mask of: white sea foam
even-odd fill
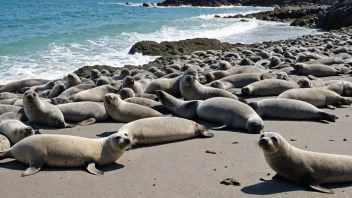
[[[264,28],[269,25],[271,28],[275,28],[275,23],[259,21],[252,19],[247,22],[239,22],[239,19],[231,19],[227,20],[209,17],[198,16],[180,20],[166,21],[164,25],[159,29],[151,33],[127,32],[122,33],[115,36],[104,36],[94,39],[88,39],[81,42],[63,43],[59,43],[53,42],[46,47],[23,55],[14,55],[0,56],[0,83],[2,84],[21,79],[34,78],[56,79],[62,77],[68,73],[72,72],[81,67],[87,65],[108,65],[116,67],[120,67],[124,65],[142,65],[155,59],[157,57],[143,56],[141,54],[129,55],[128,52],[132,45],[139,41],[146,40],[150,40],[158,42],[165,41],[174,41],[192,38],[216,38],[222,41],[249,41],[256,42],[259,36],[252,33],[260,30],[259,35],[268,34],[272,39],[271,32]],[[284,39],[279,33],[277,39]],[[286,23],[286,27],[278,27],[283,29],[288,28]]]

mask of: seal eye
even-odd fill
[[[277,142],[279,140],[275,137],[270,138],[275,142]]]
[[[115,140],[120,140],[120,138],[122,137],[119,136],[115,137]]]
[[[123,134],[127,137],[129,136],[125,133]]]
[[[260,137],[260,139],[264,137],[264,135],[263,133]]]

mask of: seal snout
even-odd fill
[[[245,87],[241,89],[242,96],[243,95],[247,96],[250,95],[250,91],[249,87]]]

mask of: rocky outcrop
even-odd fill
[[[285,6],[287,7],[276,8],[272,11],[262,12],[245,15],[224,16],[226,17],[223,18],[255,18],[261,20],[269,21],[288,22],[292,22],[291,25],[293,26],[297,26],[314,28],[316,25],[318,14],[319,12],[323,11],[329,7],[327,6],[319,6],[310,4],[303,7],[299,6]]]
[[[296,5],[310,3],[322,5],[330,5],[337,1],[338,0],[165,0],[164,2],[160,3],[158,3],[158,6],[175,6],[188,5],[197,6],[216,7],[228,5],[236,5],[257,6],[266,6],[287,5]]]
[[[335,4],[325,11],[320,13],[318,19],[317,26],[318,28],[322,28],[328,30],[338,29],[342,27],[352,26],[352,0],[341,0]]]
[[[227,43],[223,43],[217,39],[199,38],[194,39],[188,39],[179,41],[169,42],[163,42],[159,43],[152,41],[142,41],[137,43],[130,48],[129,54],[141,53],[144,55],[156,56],[171,55],[178,55],[189,54],[195,51],[200,50],[207,50],[211,49],[216,50],[222,50],[231,47],[232,44]]]

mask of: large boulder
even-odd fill
[[[178,41],[169,42],[167,41],[159,43],[152,41],[144,41],[138,42],[131,47],[129,54],[141,53],[144,55],[156,56],[173,55],[177,55],[190,54],[195,51],[202,50],[223,50],[228,48],[231,44],[225,42],[223,43],[217,39],[199,38],[189,39]]]
[[[327,10],[320,13],[318,17],[317,28],[322,28],[328,30],[339,29],[342,27],[352,26],[352,0],[339,0],[338,2],[333,5],[328,9]]]

